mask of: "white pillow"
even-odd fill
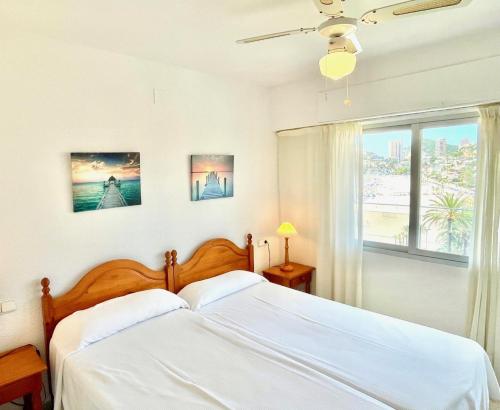
[[[251,272],[241,270],[233,271],[211,278],[191,283],[182,289],[177,295],[188,302],[192,310],[197,310],[208,304],[256,284],[267,280],[261,275]]]
[[[87,309],[75,312],[59,322],[55,329],[51,342],[60,349],[73,352],[77,351],[91,344],[129,327],[135,324],[180,308],[189,308],[186,302],[176,295],[163,289],[152,289],[134,293],[106,301]]]

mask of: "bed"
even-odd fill
[[[150,409],[265,408],[272,409],[313,407],[319,409],[388,409],[385,404],[294,359],[188,309],[186,302],[166,289],[176,261],[167,251],[165,268],[156,272],[135,261],[121,260],[104,263],[89,272],[68,292],[57,297],[51,296],[50,281],[46,278],[42,279],[42,303],[47,355],[51,370],[51,390],[54,394],[54,410],[103,409]],[[221,271],[220,266],[214,266],[213,258],[220,257],[225,260],[222,269],[240,268],[241,258],[245,258],[248,268],[252,262],[251,246],[242,251],[213,240],[202,258],[208,269],[196,274],[203,278],[208,271],[217,276]]]
[[[177,252],[171,262],[171,280],[168,284],[169,289],[187,300],[193,310],[209,321],[294,360],[393,408],[407,409],[488,409],[489,399],[500,400],[500,389],[489,359],[483,349],[474,341],[422,326],[333,302],[267,282],[264,278],[242,281],[243,273],[234,278],[233,267],[241,271],[253,271],[251,236],[246,248],[240,248],[230,241],[221,239],[203,244],[186,263],[177,262]]]

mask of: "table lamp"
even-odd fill
[[[290,265],[289,258],[289,252],[288,239],[293,236],[297,235],[297,232],[295,228],[291,223],[287,222],[283,222],[278,228],[277,233],[281,236],[285,238],[285,263],[280,267],[281,271],[290,272],[294,270],[294,266]]]

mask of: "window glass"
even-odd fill
[[[363,218],[364,240],[406,246],[408,245],[410,202],[411,141],[412,137],[411,128],[395,128],[382,131],[365,132],[364,137],[364,165]]]
[[[420,184],[420,225],[418,235],[418,247],[422,249],[459,255],[468,255],[471,247],[473,224],[473,211],[477,162],[478,127],[476,123],[427,128],[421,129],[421,161]]]

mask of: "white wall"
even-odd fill
[[[438,264],[369,252],[363,252],[363,307],[373,311],[432,327],[460,335],[465,335],[466,329],[468,298],[468,278],[467,269],[442,264]]]
[[[0,315],[0,351],[25,343],[42,344],[39,281],[44,276],[50,277],[52,292],[56,295],[69,289],[81,275],[97,264],[115,258],[134,258],[155,269],[162,269],[164,251],[176,247],[183,261],[201,241],[224,235],[243,247],[246,233],[252,232],[257,239],[274,232],[278,224],[276,139],[270,125],[269,93],[265,89],[192,71],[83,47],[9,33],[0,33],[2,40],[0,63],[0,136],[2,151],[0,182],[2,197],[0,205],[0,299],[13,299],[19,308],[13,313]],[[69,153],[81,151],[130,151],[141,152],[142,206],[78,213],[72,213],[71,181]],[[190,203],[189,154],[226,153],[235,155],[235,198]],[[256,268],[267,266],[267,250],[256,247]],[[153,105],[153,88],[158,91]]]
[[[278,130],[314,125],[324,122],[331,122],[413,112],[500,100],[500,30],[448,41],[443,43],[360,62],[351,80],[351,96],[353,103],[351,108],[344,107],[345,83],[330,83],[326,98],[324,82],[321,78],[285,85],[272,90],[273,129]],[[462,335],[466,332],[468,293],[468,277],[466,269],[457,267],[380,254],[365,252],[363,263],[363,290],[364,308]],[[311,246],[304,240],[300,246],[310,251]]]

